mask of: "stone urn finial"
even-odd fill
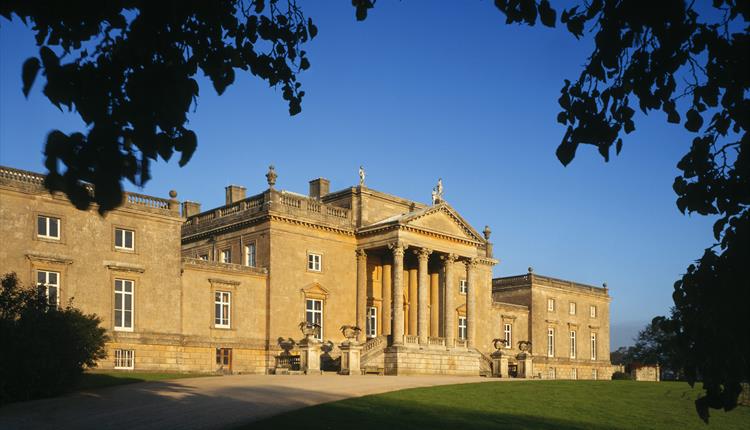
[[[528,268],[528,272],[529,274],[533,273],[534,269],[533,267],[529,266]]]
[[[532,343],[529,341],[521,341],[518,343],[518,347],[521,352],[529,352],[531,349]]]
[[[318,333],[320,329],[320,325],[311,322],[303,321],[298,325],[301,331],[305,338],[310,339]]]
[[[340,329],[342,333],[348,342],[352,342],[356,340],[360,334],[361,330],[358,326],[350,325],[342,325]]]
[[[488,225],[486,225],[483,231],[483,234],[486,241],[489,241],[490,237],[490,236],[492,232]]]
[[[170,198],[175,199],[177,196],[178,195],[176,190],[170,190],[169,193]]]
[[[273,188],[276,183],[276,180],[278,176],[273,165],[270,165],[268,171],[266,175],[267,181],[269,188]]]
[[[602,286],[606,291],[608,288],[607,284],[605,281],[602,285]]]
[[[493,345],[496,350],[499,351],[507,346],[507,340],[503,338],[495,338],[497,339],[493,339]]]

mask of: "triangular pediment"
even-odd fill
[[[308,298],[325,299],[329,295],[329,291],[324,288],[318,283],[313,283],[307,287],[302,289],[304,296]]]
[[[459,237],[474,241],[485,241],[459,214],[445,203],[432,207],[422,212],[406,218],[402,223],[412,226],[457,237]]]

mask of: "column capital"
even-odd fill
[[[387,244],[388,247],[392,252],[394,256],[398,256],[403,257],[405,251],[408,246],[408,245],[400,241],[396,241],[398,242],[394,242]]]
[[[355,250],[357,258],[366,258],[366,256],[367,254],[365,249],[361,248]]]
[[[472,269],[477,267],[479,263],[479,259],[478,258],[470,257],[464,260],[466,265],[468,269]]]
[[[424,260],[428,259],[430,254],[434,251],[428,248],[418,248],[420,249],[415,249],[413,250],[414,254],[418,256],[419,260]]]
[[[441,260],[447,263],[452,263],[456,261],[460,257],[456,254],[450,253],[441,256]]]

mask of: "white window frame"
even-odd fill
[[[550,357],[554,357],[555,349],[555,329],[551,327],[549,327],[547,331],[547,356]]]
[[[44,294],[46,301],[49,306],[59,307],[60,299],[60,272],[53,271],[47,270],[37,270],[37,289],[44,287]],[[50,291],[51,287],[55,289],[55,303],[50,303]],[[55,281],[53,283],[50,279],[52,274],[54,274]],[[42,275],[44,279],[40,281],[40,275]]]
[[[220,262],[223,263],[227,264],[231,264],[232,260],[232,252],[231,248],[227,248],[220,251]]]
[[[578,379],[578,375],[577,368],[572,368],[571,371],[571,376],[573,380],[577,380]]]
[[[323,330],[324,326],[323,321],[323,300],[309,298],[305,300],[305,322],[317,324],[320,326],[318,333],[316,333],[315,338],[321,341],[323,340]]]
[[[114,302],[114,330],[119,331],[125,331],[132,332],[134,329],[134,288],[135,284],[133,280],[123,279],[116,278],[114,288],[115,293]],[[125,305],[125,299],[129,296],[130,298],[130,309],[127,309]],[[128,292],[125,287],[129,285],[131,290]],[[120,318],[118,319],[117,314],[118,310],[120,313]],[[127,321],[130,323],[129,327],[124,323]],[[126,318],[126,313],[129,312],[129,318]],[[118,295],[122,298],[118,302]]]
[[[468,283],[466,279],[460,279],[459,282],[459,293],[463,295],[466,295],[468,290]]]
[[[576,302],[569,302],[569,314],[572,315],[576,315],[577,310],[577,306]]]
[[[597,306],[593,305],[591,305],[590,308],[590,318],[597,318]]]
[[[53,217],[45,215],[37,215],[37,237],[50,240],[60,240],[61,236],[61,222],[60,218]],[[50,235],[51,226],[53,222],[56,224],[57,230],[57,236]],[[39,221],[43,219],[44,221],[44,227],[45,231],[43,233],[39,231]]]
[[[214,292],[214,326],[217,328],[231,328],[231,292],[227,291],[220,291],[218,290]]]
[[[464,316],[459,316],[458,319],[458,338],[461,340],[466,340],[467,338],[467,318]]]
[[[245,246],[245,266],[252,267],[256,267],[256,246],[255,241],[246,245]]]
[[[369,338],[373,338],[377,336],[377,328],[378,330],[377,321],[377,307],[371,306],[367,308],[366,331],[366,336]]]
[[[115,227],[115,250],[135,251],[135,247],[136,235],[134,230],[127,229],[125,228]],[[127,233],[131,233],[131,247],[126,246],[126,242]],[[121,241],[121,245],[117,245],[118,237]]]
[[[307,269],[311,271],[318,272],[322,272],[322,255],[315,253],[308,253]]]
[[[134,350],[130,349],[115,349],[114,367],[115,369],[134,370],[135,357]]]
[[[549,367],[548,370],[548,379],[556,379],[556,372],[554,367]]]
[[[577,335],[576,331],[572,330],[571,332],[570,330],[570,357],[571,359],[575,359],[577,354]]]
[[[551,298],[548,298],[547,301],[547,311],[550,312],[554,312],[555,308],[555,299]]]
[[[200,256],[199,254],[197,258],[200,260],[207,261],[209,260],[209,258],[208,254],[201,254]]]
[[[598,369],[594,368],[592,368],[592,373],[591,375],[593,380],[597,380],[598,378]]]
[[[597,358],[597,351],[598,343],[597,334],[595,333],[591,333],[590,341],[591,353],[591,360],[596,360]]]
[[[512,324],[508,323],[504,323],[504,339],[506,340],[505,345],[505,349],[510,349],[512,346]]]

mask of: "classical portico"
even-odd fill
[[[387,219],[367,226],[358,230],[357,269],[357,324],[367,328],[368,345],[378,343],[380,347],[401,352],[424,353],[472,352],[476,344],[477,292],[488,292],[491,287],[491,267],[496,263],[488,246],[488,237],[483,237],[464,221],[447,203],[442,202],[433,206]],[[365,359],[369,350],[365,347]],[[475,363],[478,357],[470,357]],[[479,271],[482,264],[486,270]]]

